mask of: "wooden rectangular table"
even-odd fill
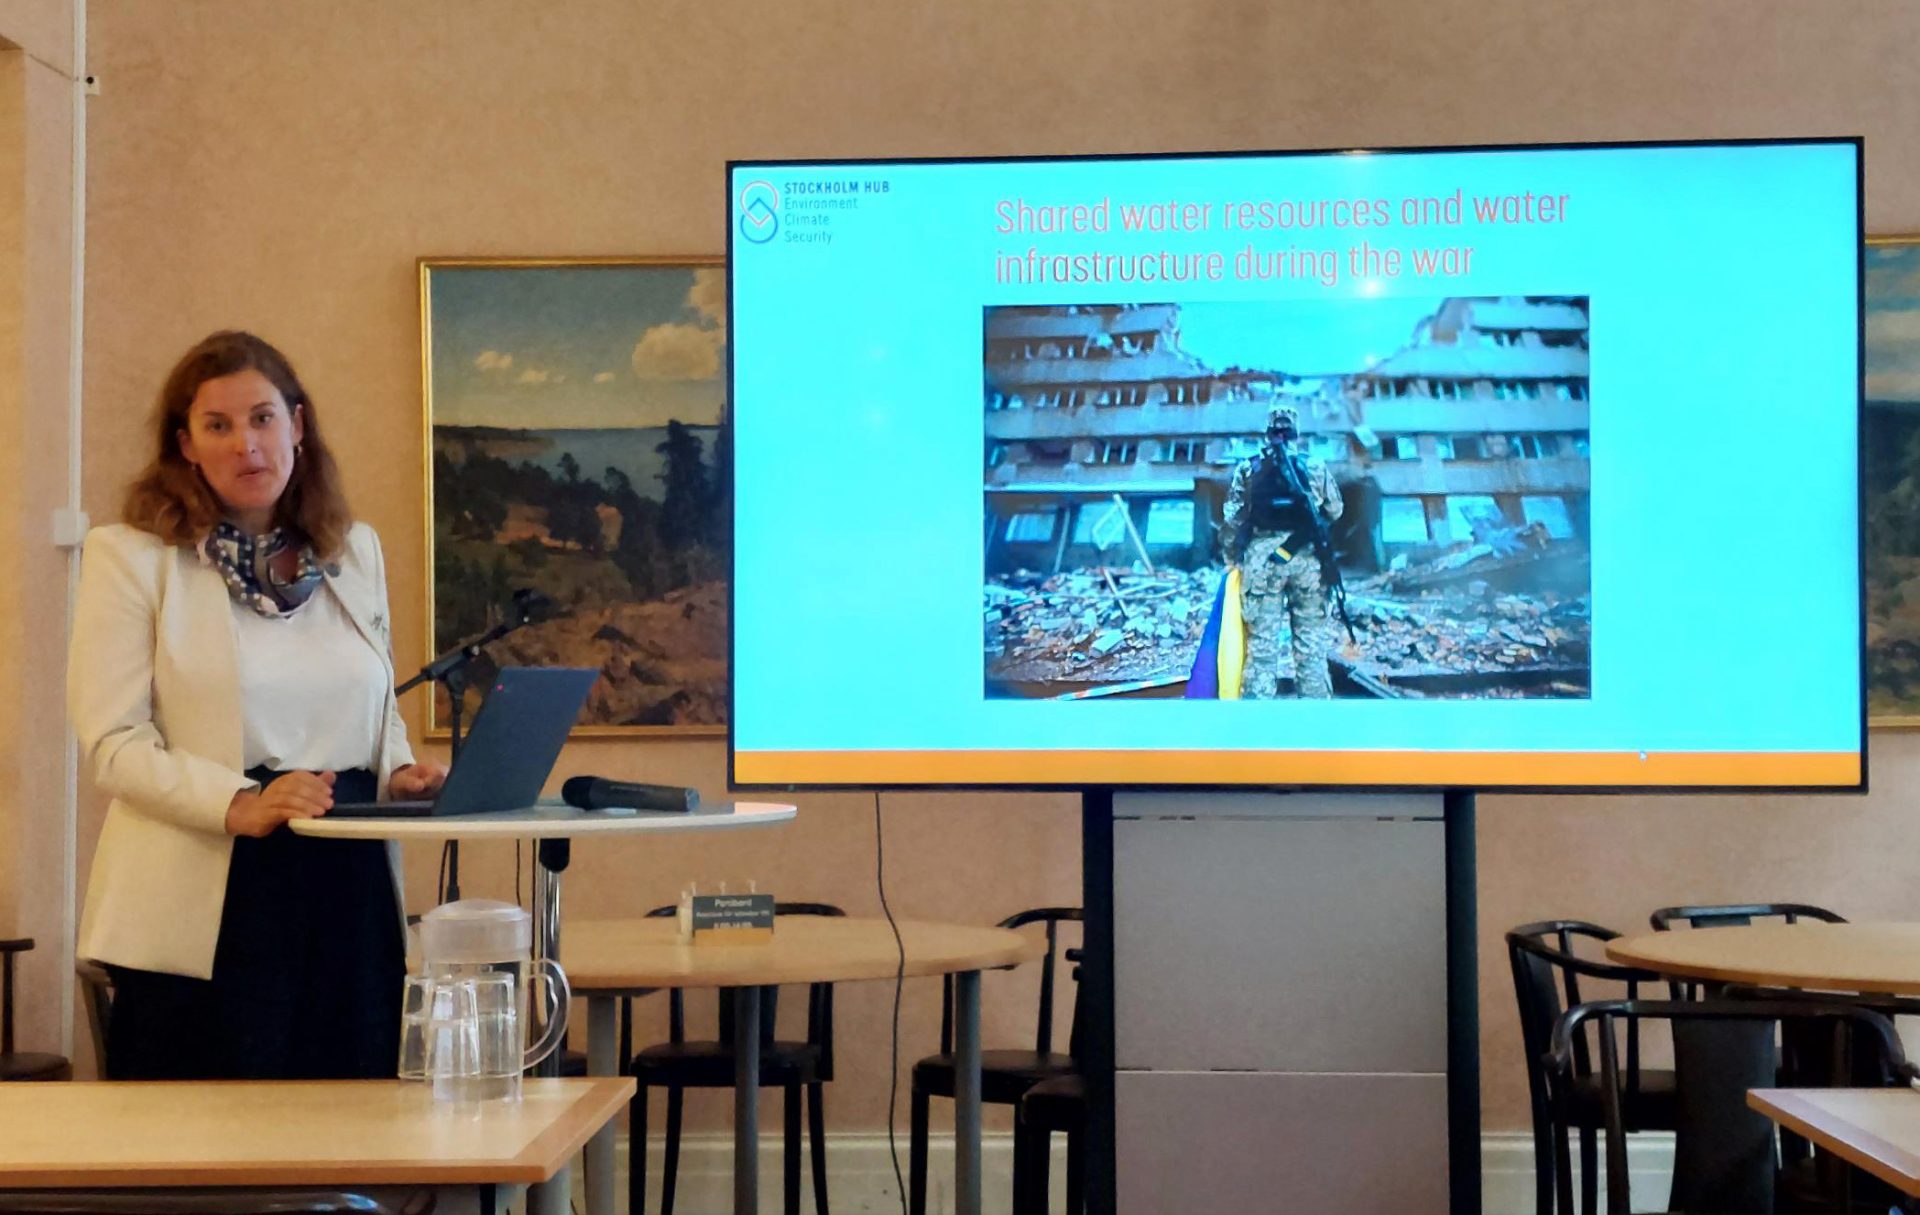
[[[1880,1178],[1906,1195],[1920,1197],[1920,1092],[1901,1088],[1865,1089],[1753,1089],[1748,1094],[1748,1105],[1777,1123]]]
[[[242,1186],[260,1187],[532,1184],[550,1179],[622,1108],[635,1090],[631,1078],[528,1079],[522,1102],[487,1102],[473,1115],[434,1102],[426,1085],[396,1081],[282,1082],[116,1082],[0,1085],[0,1190]]]

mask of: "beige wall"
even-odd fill
[[[87,500],[101,518],[141,459],[138,424],[160,375],[177,351],[216,325],[246,325],[284,344],[303,369],[343,458],[357,506],[387,542],[400,658],[424,658],[416,256],[714,252],[724,249],[721,168],[726,157],[979,154],[1860,133],[1869,138],[1869,225],[1878,232],[1919,229],[1920,11],[1900,0],[1827,7],[1782,0],[1530,2],[1309,4],[1238,0],[1069,6],[982,0],[961,4],[858,2],[775,5],[608,0],[446,3],[93,0],[88,54],[104,89],[90,113]],[[1525,1110],[1498,930],[1527,917],[1575,913],[1629,926],[1660,902],[1728,896],[1807,898],[1856,914],[1913,917],[1904,790],[1920,767],[1909,736],[1879,736],[1871,799],[1485,798],[1480,816],[1488,1124],[1521,1126]],[[890,890],[901,914],[986,920],[1023,905],[1078,897],[1078,821],[1067,798],[888,796]],[[805,796],[798,825],[764,835],[581,846],[567,880],[572,914],[628,914],[667,899],[685,878],[755,877],[786,895],[827,898],[873,912],[870,797]],[[562,766],[723,789],[724,750],[706,742],[576,744]],[[872,1128],[884,1115],[879,1056],[851,1048],[833,1100],[836,1129]],[[840,1001],[847,1043],[884,1042],[885,992],[850,987]],[[1024,1020],[1013,980],[990,979],[991,1039],[1012,1038]],[[471,889],[500,894],[511,881],[511,851],[477,850]],[[911,991],[904,1053],[914,1057],[933,1037],[932,999]],[[429,858],[417,857],[414,900],[426,897]]]
[[[0,920],[0,936],[31,936],[38,947],[20,961],[19,1046],[25,1050],[61,1049],[61,996],[70,983],[64,952],[65,730],[58,711],[69,558],[52,544],[52,513],[68,495],[68,385],[71,351],[72,164],[71,5],[65,0],[37,0],[0,12],[0,570],[0,769]]]
[[[23,50],[25,54],[55,73],[70,77],[74,63],[74,0],[11,0],[0,12],[0,40]]]

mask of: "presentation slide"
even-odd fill
[[[729,338],[733,435],[732,776],[742,786],[1859,787],[1864,783],[1859,486],[1861,228],[1857,140],[1310,153],[730,165]]]

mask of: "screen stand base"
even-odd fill
[[[1088,1076],[1087,1203],[1093,1213],[1169,1209],[1212,1215],[1183,1180],[1204,1171],[1222,1212],[1258,1209],[1273,1192],[1288,1192],[1327,1215],[1375,1209],[1389,1191],[1395,1208],[1479,1215],[1482,1204],[1475,864],[1475,794],[1161,793],[1087,789],[1082,794],[1085,955],[1078,998],[1086,1003],[1082,1051]],[[1273,1151],[1232,1155],[1224,1145],[1249,1142],[1248,1120],[1272,1123],[1251,1133]]]

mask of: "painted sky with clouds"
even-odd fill
[[[717,424],[724,409],[726,344],[725,276],[722,267],[614,266],[556,267],[440,267],[429,270],[434,423],[438,424],[551,429],[657,427],[672,419],[693,424]]]
[[[1867,332],[1866,337],[1866,395],[1868,400],[1900,402],[1920,410],[1920,244],[1868,246],[1866,253]]]

